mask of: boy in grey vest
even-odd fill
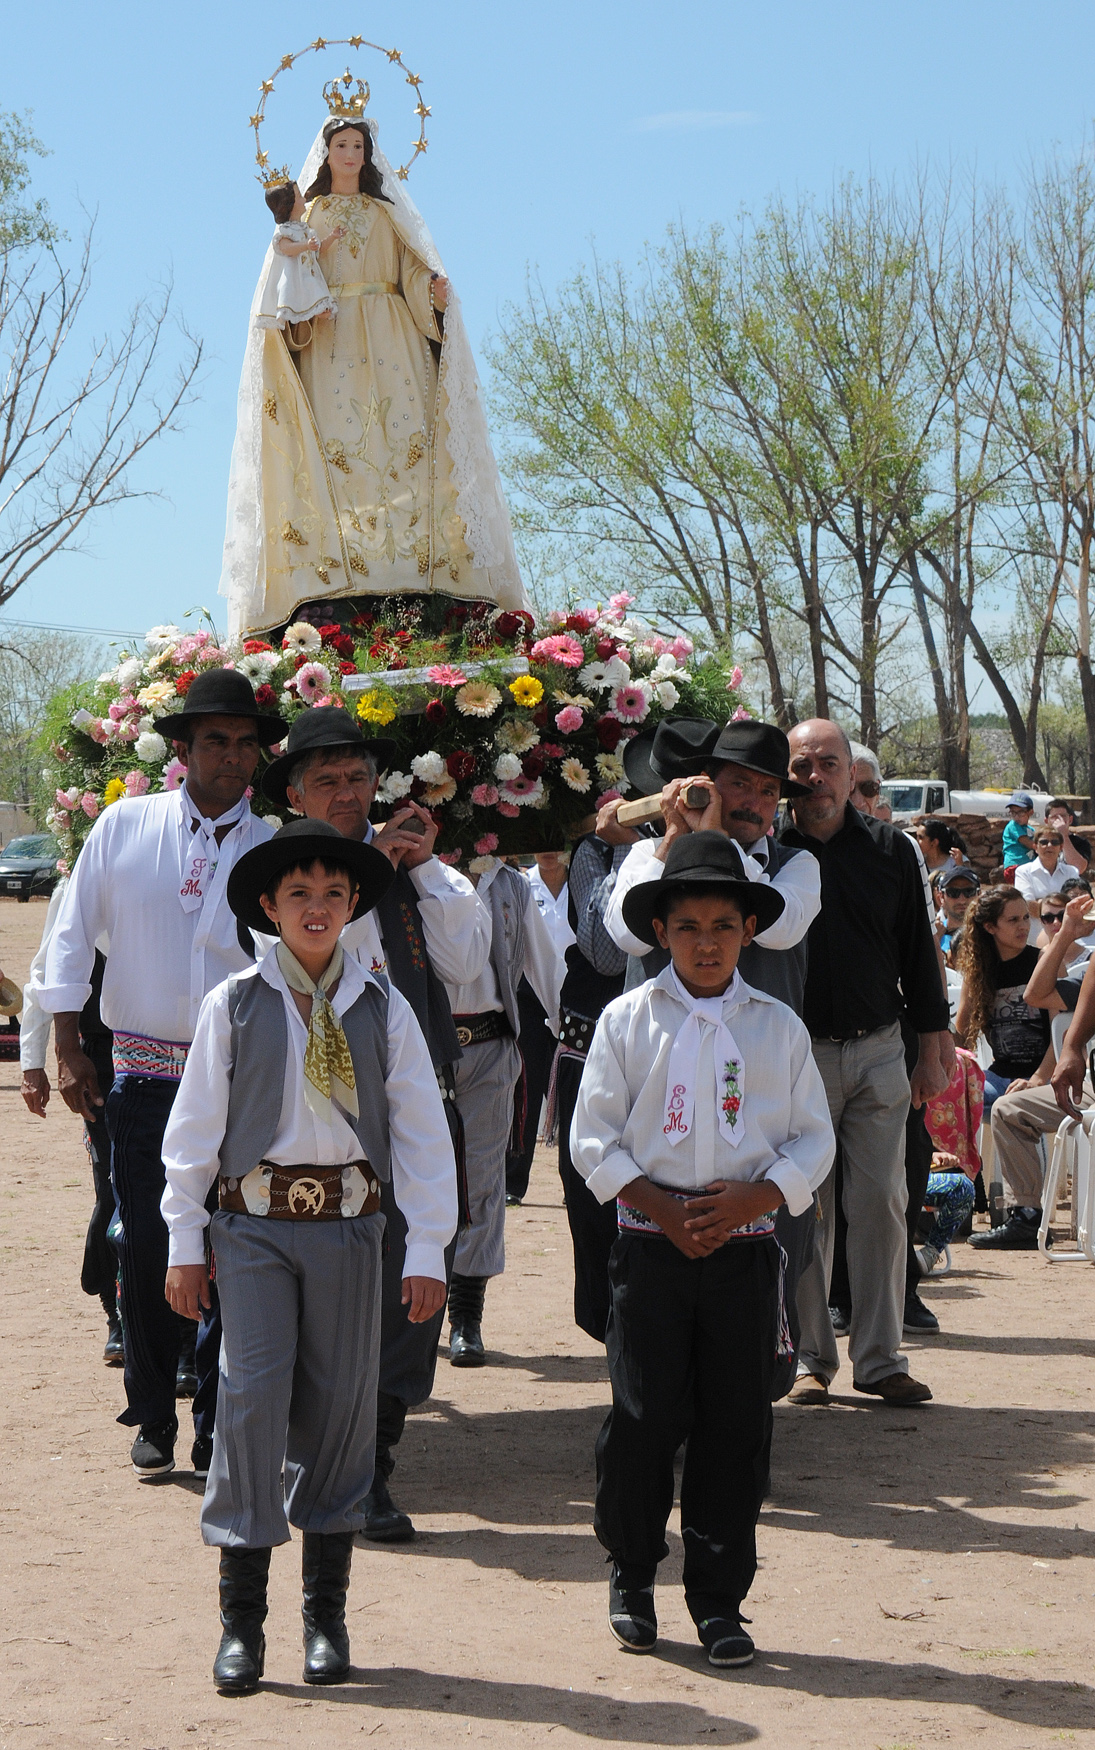
[[[339,932],[376,903],[394,878],[388,858],[323,822],[300,819],[240,860],[228,881],[227,902],[245,927],[281,936],[257,967],[228,980],[207,996],[163,1145],[167,1184],[161,1208],[169,1231],[168,1301],[191,1318],[209,1299],[205,1229],[215,1262],[224,1328],[217,1427],[202,1513],[203,1539],[220,1550],[221,1639],[213,1679],[221,1693],[249,1693],[264,1673],[266,1592],[272,1545],[288,1542],[290,1522],[303,1533],[304,1682],[340,1683],[350,1672],[345,1606],[354,1534],[361,1529],[373,1470],[380,1338],[381,1184],[391,1179],[408,1226],[402,1295],[412,1322],[435,1317],[445,1300],[444,1251],[456,1228],[455,1172],[449,1129],[422,1032],[405,998],[341,949]],[[218,1209],[209,1217],[205,1201],[218,1180]]]

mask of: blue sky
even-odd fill
[[[553,0],[552,6],[494,5],[489,0],[315,9],[269,0],[261,7],[197,0],[179,8],[62,2],[49,7],[5,7],[0,108],[27,110],[53,155],[35,168],[35,186],[75,238],[89,209],[97,212],[95,277],[88,330],[109,329],[137,298],[172,278],[176,312],[207,344],[201,396],[181,433],[156,446],[136,478],[163,497],[125,507],[94,525],[83,551],[55,559],[10,604],[8,618],[136,631],[203,603],[224,623],[216,597],[228,465],[247,309],[271,225],[254,174],[248,121],[261,77],[314,36],[363,34],[401,49],[432,108],[428,152],[408,184],[431,226],[478,342],[492,329],[504,304],[520,297],[530,267],[550,286],[568,276],[592,250],[630,262],[674,220],[726,220],[772,193],[825,189],[844,174],[890,173],[917,158],[976,167],[981,177],[1017,184],[1028,161],[1056,142],[1074,148],[1092,118],[1086,74],[1095,60],[1095,8],[1070,0],[1039,8],[1024,0],[922,0],[915,6],[785,0],[781,6],[682,0],[672,7],[641,0]],[[264,142],[273,160],[299,163],[323,115],[318,88],[343,66],[339,51],[303,60],[278,82]],[[376,55],[354,58],[370,82],[390,158],[412,137],[412,93]]]

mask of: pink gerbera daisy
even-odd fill
[[[186,776],[186,766],[177,758],[173,758],[164,770],[164,789],[169,791],[178,789],[182,784]]]
[[[467,679],[466,675],[457,667],[449,664],[440,664],[430,667],[427,671],[427,679],[437,685],[445,687],[456,687],[464,685]]]
[[[302,664],[295,676],[296,686],[299,697],[308,704],[314,704],[321,696],[329,691],[331,684],[331,676],[329,671],[323,664],[316,662]]]
[[[612,710],[617,717],[623,720],[641,722],[647,717],[650,707],[649,698],[645,688],[641,684],[633,683],[619,688],[615,694],[612,703]]]
[[[580,667],[585,661],[585,654],[582,644],[575,638],[566,634],[556,634],[540,640],[533,644],[530,654],[533,661],[550,662],[573,668]]]

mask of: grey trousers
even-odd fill
[[[322,1222],[279,1220],[217,1211],[210,1220],[223,1325],[218,1403],[213,1455],[201,1515],[203,1541],[213,1546],[259,1548],[289,1542],[289,1522],[303,1531],[327,1534],[360,1529],[365,1521],[359,1506],[371,1486],[374,1458],[380,1325],[381,1248],[385,1219],[379,1214]]]
[[[847,1261],[852,1303],[849,1353],[855,1382],[868,1385],[896,1372],[908,1372],[908,1359],[900,1352],[904,1299],[907,1237],[906,1228],[905,1127],[910,1101],[900,1026],[895,1022],[856,1041],[836,1042],[815,1037],[812,1049],[825,1085],[833,1126],[843,1152],[843,1207],[848,1224]],[[839,1370],[839,1356],[828,1305],[834,1241],[834,1174],[830,1174],[818,1193],[821,1220],[813,1258],[799,1280],[797,1304],[801,1325],[798,1367],[830,1382]]]
[[[993,1104],[990,1119],[992,1136],[1009,1205],[1020,1207],[1040,1207],[1042,1203],[1043,1167],[1038,1143],[1041,1137],[1055,1133],[1065,1116],[1058,1106],[1052,1089],[1047,1086],[999,1096]],[[1095,1097],[1090,1079],[1085,1077],[1080,1103],[1081,1109],[1089,1108]]]
[[[456,1274],[475,1277],[492,1277],[504,1272],[505,1190],[506,1153],[512,1125],[514,1092],[520,1071],[520,1057],[515,1041],[509,1037],[466,1047],[455,1067],[456,1102],[464,1125],[469,1225],[459,1233],[453,1269]]]

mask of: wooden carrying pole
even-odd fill
[[[636,826],[661,817],[662,792],[623,803],[617,811],[616,818],[621,825]],[[688,808],[705,808],[710,798],[710,790],[705,786],[696,784],[684,791],[682,800]]]

